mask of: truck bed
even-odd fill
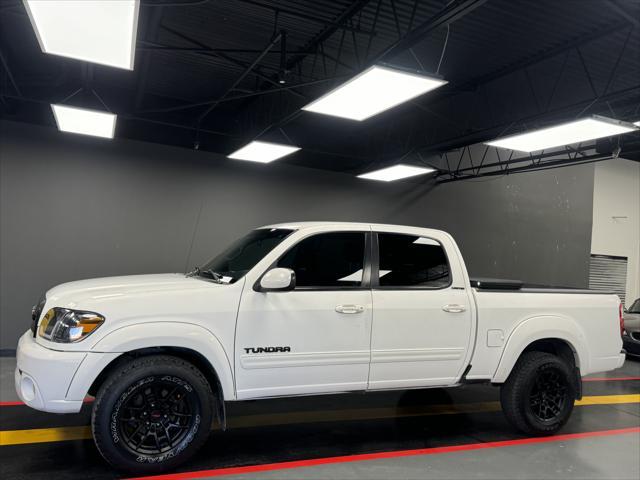
[[[505,348],[514,332],[529,328],[532,332],[542,332],[549,338],[567,339],[571,336],[580,347],[572,347],[584,362],[579,366],[582,375],[609,370],[611,364],[616,364],[622,344],[619,329],[619,299],[617,295],[606,292],[583,289],[548,287],[529,287],[520,282],[496,279],[475,279],[471,282],[477,317],[477,339],[471,363],[472,367],[467,376],[468,379],[478,379],[495,378],[496,370],[505,353]],[[535,341],[534,337],[529,338],[526,334],[522,338],[528,338],[528,342]]]

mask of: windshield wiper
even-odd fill
[[[193,271],[190,272],[186,275],[189,277],[197,276],[204,277],[209,277],[217,283],[225,283],[223,280],[223,275],[210,269],[203,270],[199,267],[195,267]]]
[[[196,266],[194,269],[186,274],[187,277],[199,276],[201,272],[201,268]]]
[[[224,283],[223,280],[223,275],[210,269],[202,271],[198,271],[202,277],[202,274],[209,275],[212,279],[218,283]]]

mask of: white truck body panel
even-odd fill
[[[571,346],[582,375],[617,368],[624,360],[618,324],[619,297],[612,295],[528,290],[516,291],[483,291],[472,288],[462,256],[452,237],[443,231],[413,227],[353,223],[313,222],[262,227],[295,229],[236,283],[220,284],[179,274],[144,275],[87,280],[62,284],[48,291],[40,319],[52,306],[99,312],[107,321],[86,339],[76,343],[55,343],[26,331],[20,341],[17,354],[16,389],[24,402],[36,409],[61,413],[79,411],[83,399],[100,373],[115,359],[130,351],[156,347],[173,347],[193,350],[206,359],[216,372],[225,401],[255,398],[397,388],[414,388],[457,385],[466,372],[466,379],[504,382],[521,352],[534,341],[547,338],[563,339]],[[414,235],[435,241],[444,247],[451,274],[451,284],[443,288],[400,288],[300,289],[278,292],[255,291],[254,286],[279,258],[303,238],[325,232],[387,232]]]
[[[556,338],[565,340],[571,345],[582,375],[609,370],[617,368],[621,346],[619,329],[613,328],[619,307],[619,298],[615,295],[572,293],[543,293],[545,290],[529,292],[525,289],[517,292],[495,292],[475,291],[474,296],[478,306],[478,333],[474,357],[468,379],[488,378],[497,383],[504,382],[520,354],[531,342],[545,338]],[[488,346],[489,332],[499,330],[504,339],[504,346]]]

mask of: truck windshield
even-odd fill
[[[255,230],[231,244],[228,248],[206,264],[195,271],[196,276],[219,279],[221,283],[233,283],[242,277],[294,230],[277,228],[268,229]]]

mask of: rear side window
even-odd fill
[[[365,234],[360,232],[332,232],[312,236],[302,240],[288,251],[278,262],[276,266],[291,269],[296,273],[296,287],[358,287],[362,285],[365,246]]]
[[[379,285],[383,287],[414,287],[437,288],[447,287],[451,281],[450,269],[444,249],[440,243],[430,238],[399,234],[378,233],[379,255]]]

